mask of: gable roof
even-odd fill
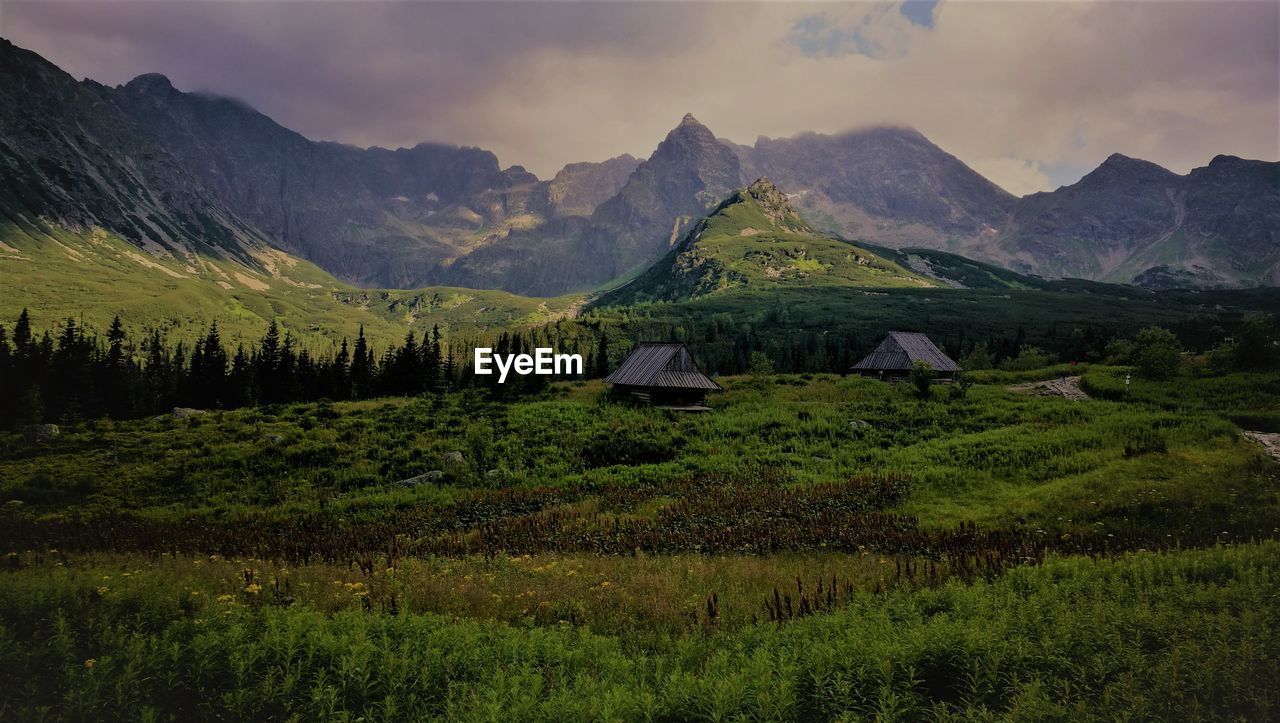
[[[952,372],[960,371],[960,367],[933,344],[927,336],[920,333],[891,331],[874,351],[854,366],[853,370],[880,370],[909,371],[917,360],[928,363],[935,371]]]
[[[684,345],[679,343],[642,342],[627,358],[620,367],[604,379],[604,383],[627,386],[658,387],[689,389],[720,390],[721,386],[703,374]]]

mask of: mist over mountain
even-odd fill
[[[1027,274],[1168,286],[1280,285],[1280,164],[1221,156],[1184,177],[1142,160],[1115,155],[1075,184],[1017,199],[911,128],[875,127],[830,136],[811,133],[741,145],[722,140],[690,114],[685,116],[645,160],[623,155],[600,163],[572,163],[545,181],[517,166],[503,167],[488,150],[435,143],[393,150],[311,141],[237,100],[177,90],[163,75],[147,74],[116,88],[76,81],[36,55],[5,42],[0,47],[0,158],[6,170],[0,185],[0,206],[10,223],[106,229],[153,253],[237,254],[252,263],[251,249],[270,245],[314,262],[338,278],[358,285],[407,288],[440,283],[542,296],[584,291],[641,274],[676,248],[692,223],[758,177],[768,176],[816,231],[897,249],[922,248],[953,252]]]

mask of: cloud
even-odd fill
[[[1038,161],[1028,161],[1010,157],[989,159],[976,159],[969,163],[973,169],[990,179],[1002,179],[999,184],[1006,190],[1016,195],[1025,195],[1050,188],[1050,179]]]
[[[137,3],[4,0],[3,35],[79,75],[118,84],[141,72],[163,71],[181,88],[236,96],[309,137],[394,147],[430,140],[482,146],[547,178],[566,162],[602,159],[625,152],[644,157],[689,110],[722,137],[749,143],[758,135],[784,136],[807,130],[829,133],[880,122],[911,125],[1012,192],[1021,193],[1075,180],[1064,175],[1095,166],[1113,152],[1142,157],[1183,173],[1220,153],[1279,160],[1280,6],[1273,2],[1085,3],[941,3],[922,19],[919,7],[895,5],[556,3]]]

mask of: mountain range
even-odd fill
[[[432,142],[394,150],[311,141],[235,99],[178,90],[162,75],[148,74],[115,88],[73,78],[35,54],[0,39],[0,213],[7,228],[31,230],[45,224],[87,233],[97,228],[118,235],[145,253],[198,265],[205,259],[230,259],[265,273],[274,252],[311,261],[343,283],[366,287],[412,288],[436,284],[549,296],[615,286],[687,252],[690,228],[760,177],[768,177],[817,239],[854,238],[868,254],[873,247],[924,259],[916,249],[951,252],[1031,276],[1084,278],[1159,287],[1280,285],[1280,164],[1220,156],[1183,177],[1145,161],[1114,155],[1075,184],[1018,199],[908,127],[874,127],[833,135],[806,133],[783,139],[760,138],[751,147],[725,141],[687,114],[645,160],[623,155],[599,163],[572,163],[546,181],[518,166],[502,167],[493,152]]]

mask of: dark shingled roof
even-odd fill
[[[960,367],[935,346],[926,335],[920,333],[892,331],[873,352],[854,366],[852,370],[887,371],[909,371],[916,361],[923,361],[929,364],[935,371],[946,372],[960,371]]]
[[[702,373],[683,344],[673,343],[642,342],[628,357],[619,368],[605,378],[604,383],[626,386],[716,390],[722,389],[718,384]]]

